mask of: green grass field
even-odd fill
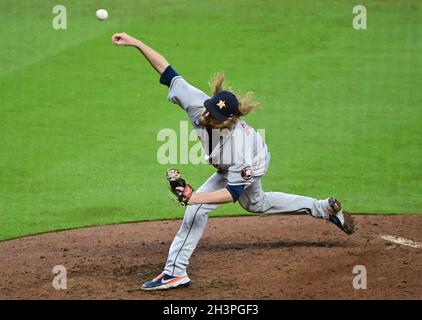
[[[264,108],[245,119],[256,128],[265,128],[272,159],[270,170],[264,181],[264,188],[322,198],[334,194],[354,213],[422,213],[422,53],[422,6],[420,1],[364,1],[368,11],[368,29],[357,31],[352,28],[354,1],[280,1],[193,1],[171,0],[147,1],[77,0],[59,2],[67,7],[68,30],[54,30],[52,26],[54,1],[0,1],[2,39],[0,46],[0,240],[41,232],[91,225],[183,217],[183,210],[169,199],[164,176],[166,167],[157,163],[156,153],[161,143],[156,140],[158,130],[165,128],[179,129],[179,120],[186,120],[182,110],[166,101],[167,88],[158,84],[158,76],[135,49],[111,46],[111,34],[124,31],[139,37],[166,56],[173,66],[189,81],[207,92],[207,82],[214,72],[224,70],[229,81],[237,89],[243,91],[253,90]],[[215,170],[209,165],[178,165],[186,177],[196,188]],[[212,216],[246,214],[237,204],[230,204],[216,211]],[[111,17],[103,23],[95,19],[95,9],[107,8]]]

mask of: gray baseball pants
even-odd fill
[[[318,200],[308,197],[288,194],[280,192],[263,192],[260,177],[247,187],[239,199],[240,205],[246,210],[250,212],[272,214],[281,213],[307,213],[317,218],[328,219],[328,199],[324,200]],[[183,222],[173,241],[169,250],[168,258],[164,270],[166,274],[174,276],[182,276],[186,275],[190,257],[195,249],[205,229],[208,218],[208,213],[217,208],[220,204],[197,204],[187,206],[185,212]],[[218,173],[214,173],[196,192],[212,192],[226,187],[227,183],[226,179]]]

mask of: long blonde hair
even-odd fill
[[[243,95],[237,92],[233,92],[233,91],[230,87],[225,85],[225,77],[224,72],[220,72],[215,74],[209,82],[212,92],[212,96],[222,91],[229,91],[235,94],[239,103],[239,113],[229,118],[222,122],[212,119],[210,124],[215,128],[219,129],[226,128],[231,128],[236,122],[238,118],[246,115],[256,110],[260,107],[260,103],[254,99],[254,92],[248,92]]]

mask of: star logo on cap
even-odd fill
[[[218,101],[217,105],[220,109],[221,111],[221,109],[226,107],[225,101],[221,100],[219,100],[219,103]]]

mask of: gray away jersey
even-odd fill
[[[171,102],[179,105],[185,110],[190,118],[207,155],[209,162],[215,166],[223,177],[227,179],[228,184],[233,185],[248,185],[254,181],[254,178],[259,177],[264,175],[268,168],[270,159],[270,155],[267,147],[261,136],[240,118],[231,130],[228,129],[207,131],[200,126],[198,122],[204,107],[204,101],[210,98],[208,95],[191,85],[182,76],[177,76],[172,79],[169,89],[168,100]],[[210,146],[209,140],[212,136],[212,146]]]

